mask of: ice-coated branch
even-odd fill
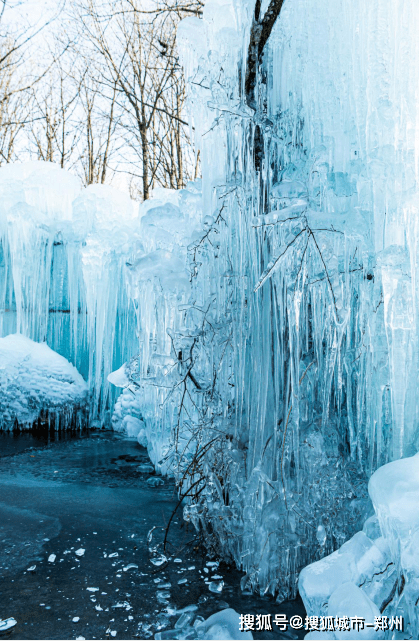
[[[254,15],[251,28],[246,65],[245,90],[246,100],[249,107],[256,109],[256,104],[255,91],[258,66],[261,62],[265,46],[268,40],[283,5],[283,0],[272,0],[262,18],[260,15],[261,5],[261,0],[256,0]]]

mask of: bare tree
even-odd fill
[[[70,159],[76,147],[77,141],[79,135],[74,122],[74,116],[76,111],[79,92],[79,87],[74,86],[59,61],[44,80],[42,86],[37,86],[31,89],[33,110],[35,116],[28,129],[29,144],[33,145],[38,159],[53,162],[58,162],[63,168]]]
[[[0,57],[6,56],[6,62],[2,68],[0,65],[0,164],[11,162],[16,159],[17,147],[18,138],[31,116],[31,97],[25,92],[20,90],[21,88],[22,79],[17,62],[15,63],[15,56],[9,52],[12,45],[6,40],[1,43]]]
[[[187,123],[182,115],[185,97],[184,80],[176,51],[175,24],[179,14],[156,8],[152,15],[147,12],[147,19],[134,0],[119,0],[115,3],[86,0],[79,8],[78,17],[83,29],[103,61],[99,81],[103,98],[108,97],[121,114],[117,129],[125,144],[123,159],[134,182],[140,180],[140,198],[147,199],[154,184],[173,187],[183,187],[188,176],[193,171],[185,161],[190,143],[187,134]]]
[[[70,4],[59,25],[53,32],[54,42],[46,52],[42,64],[36,61],[30,70],[25,62],[34,38],[45,25],[21,28],[12,33],[1,24],[8,0],[0,0],[0,163],[31,157],[58,164],[79,174],[84,184],[110,182],[118,174],[128,177],[131,194],[134,198],[147,199],[156,185],[173,188],[183,188],[188,180],[197,177],[198,163],[192,151],[188,125],[183,114],[185,105],[185,82],[176,49],[175,31],[178,21],[186,15],[202,13],[201,0],[187,0],[180,4],[167,0],[157,0],[146,9],[136,0],[78,0],[79,4]]]
[[[85,184],[105,183],[111,158],[115,147],[115,133],[119,118],[116,106],[116,86],[114,85],[105,100],[97,82],[90,74],[86,73],[84,76],[80,93],[80,101],[83,113],[83,120],[81,124],[82,134],[81,138],[82,150],[80,157],[83,179]]]
[[[13,5],[7,0],[0,0],[0,163],[16,160],[22,152],[23,147],[19,142],[19,138],[23,138],[28,124],[33,122],[36,117],[33,108],[34,88],[45,76],[48,72],[49,66],[45,66],[36,70],[27,61],[29,48],[39,34],[48,26],[54,22],[61,11],[61,2],[57,8],[55,14],[46,20],[42,19],[34,25],[25,22],[16,12],[19,6]],[[13,21],[8,15],[11,11],[15,12]]]

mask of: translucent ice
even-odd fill
[[[200,624],[197,630],[201,639],[225,639],[248,640],[253,639],[253,636],[250,631],[244,632],[240,632],[240,619],[239,615],[234,609],[228,608],[213,615]]]
[[[374,626],[375,620],[381,616],[380,611],[375,603],[356,585],[350,582],[345,582],[338,587],[331,595],[329,599],[327,614],[333,618],[352,617],[363,619],[366,625],[358,626],[349,631],[334,631],[335,639],[377,639],[384,638],[384,632],[375,630]]]
[[[124,332],[135,319],[134,310],[130,312],[122,272],[127,255],[138,241],[138,207],[125,195],[106,185],[93,185],[83,190],[78,179],[52,163],[31,162],[0,167],[0,336],[18,331],[36,341],[44,342],[71,361],[88,381],[91,391],[89,398],[91,418],[104,424],[109,413],[112,389],[106,382],[106,376],[113,368],[114,360],[126,360],[128,355]]]
[[[249,100],[249,37],[254,19],[261,22],[268,3],[262,3],[259,17],[246,1],[207,0],[201,22],[188,17],[178,28],[178,41],[187,78],[190,117],[203,164],[203,231],[189,246],[192,294],[184,309],[183,327],[171,337],[181,356],[180,340],[196,331],[191,372],[202,391],[186,381],[192,399],[178,419],[177,442],[167,453],[177,465],[188,469],[186,444],[178,435],[199,434],[201,444],[217,443],[204,454],[206,485],[198,499],[185,507],[185,516],[200,529],[211,521],[214,542],[233,556],[246,573],[242,587],[277,593],[279,600],[295,593],[297,572],[316,557],[329,555],[361,529],[372,509],[367,493],[368,478],[379,466],[417,451],[418,397],[418,198],[419,118],[416,81],[406,68],[419,70],[419,49],[415,34],[419,25],[419,6],[411,0],[361,2],[296,0],[282,5],[254,80],[254,100]],[[381,587],[372,566],[381,567],[393,538],[385,533],[379,508],[380,531],[370,523],[365,532],[373,538],[362,552],[361,535],[346,570],[349,579],[362,576],[364,561],[369,595],[381,608],[395,584],[387,568]],[[167,388],[173,384],[174,368],[166,376]],[[397,560],[392,551],[387,560],[393,568]]]
[[[381,541],[372,542],[363,532],[358,532],[354,537],[344,544],[341,548],[330,555],[306,567],[301,571],[299,579],[299,592],[303,599],[309,616],[316,616],[325,615],[330,595],[343,583],[350,582],[359,585],[374,575],[383,573],[391,561],[388,549]]]

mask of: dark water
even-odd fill
[[[240,613],[261,614],[305,614],[301,601],[276,605],[273,599],[241,594],[240,588],[241,572],[222,564],[215,570],[204,571],[209,559],[197,541],[195,531],[182,522],[180,510],[170,529],[168,552],[169,562],[157,568],[150,561],[150,546],[162,540],[166,525],[177,502],[176,493],[172,481],[165,480],[162,486],[152,488],[147,483],[148,476],[137,469],[140,464],[148,462],[146,451],[136,443],[109,432],[92,432],[88,434],[0,434],[0,618],[15,617],[19,623],[0,638],[15,639],[140,639],[153,638],[156,631],[174,627],[177,617],[172,611],[193,604],[199,605],[196,614],[205,618],[228,605]],[[214,573],[223,577],[225,584],[221,594],[212,594],[204,580]],[[296,638],[295,632],[283,634],[275,632],[254,633],[255,638],[277,639]],[[147,533],[154,527],[152,544],[147,543]],[[170,588],[159,588],[169,582]],[[75,553],[84,550],[81,556]]]

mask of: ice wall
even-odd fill
[[[191,283],[191,274],[188,268],[188,247],[203,235],[202,226],[202,209],[200,180],[177,192],[164,189],[155,190],[152,199],[141,204],[139,232],[143,242],[143,248],[125,268],[127,291],[136,311],[137,327],[137,353],[121,370],[109,377],[110,382],[126,389],[117,401],[112,419],[114,429],[127,431],[131,435],[138,436],[141,444],[147,446],[152,461],[161,472],[179,475],[190,454],[182,453],[185,443],[196,444],[190,429],[194,423],[203,392],[199,382],[201,372],[192,369],[193,354],[200,334],[199,326],[189,321],[188,311],[197,305]]]
[[[38,342],[46,341],[50,347],[70,360],[90,383],[90,423],[107,424],[115,395],[105,379],[115,364],[132,355],[132,342],[135,337],[135,314],[126,293],[123,269],[131,251],[136,251],[138,244],[138,207],[124,194],[105,185],[94,185],[83,189],[78,179],[52,163],[31,162],[3,166],[0,170],[0,336],[18,332]]]
[[[201,151],[203,176],[203,208],[208,230],[189,249],[193,305],[184,314],[194,352],[187,362],[201,389],[186,379],[186,404],[180,422],[193,437],[194,451],[185,444],[183,457],[190,456],[190,483],[202,489],[185,511],[187,517],[205,530],[247,572],[243,584],[284,597],[295,593],[297,572],[307,563],[333,551],[358,530],[372,511],[366,483],[373,470],[389,461],[414,454],[417,450],[418,294],[417,288],[418,64],[417,32],[419,8],[413,0],[379,1],[370,3],[323,0],[286,0],[265,51],[256,86],[257,110],[249,108],[244,91],[247,49],[254,8],[251,2],[208,0],[202,21],[189,17],[179,26],[178,39],[189,84],[189,108],[197,146]]]

